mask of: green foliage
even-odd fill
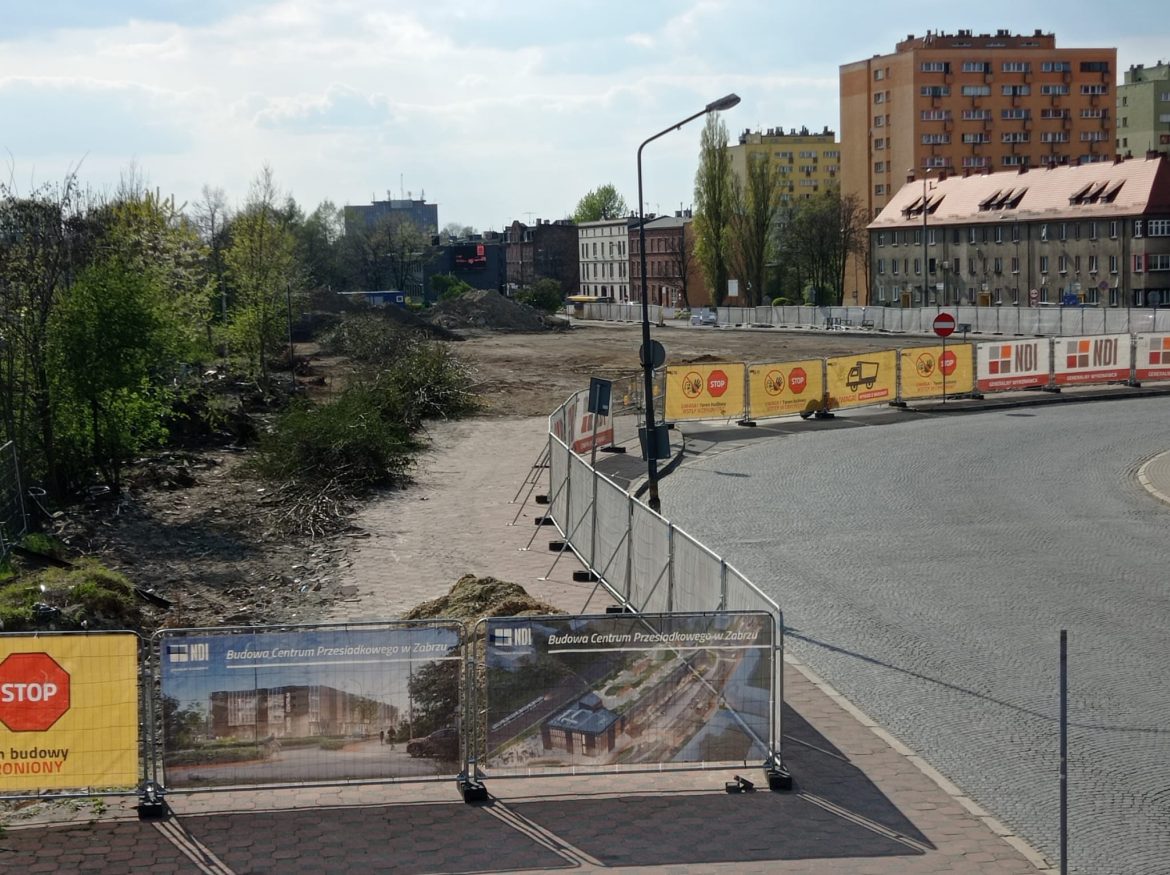
[[[577,223],[619,218],[627,215],[629,211],[625,199],[620,195],[612,184],[606,184],[590,191],[579,200],[573,215],[573,220]]]
[[[473,289],[468,283],[449,274],[440,274],[431,277],[431,289],[439,300],[452,300]]]
[[[386,415],[390,412],[375,388],[357,385],[346,388],[332,403],[318,406],[299,401],[281,415],[270,432],[262,435],[252,464],[259,474],[269,480],[319,484],[339,483],[357,489],[397,484],[404,479],[418,445],[404,421]]]
[[[72,569],[51,568],[32,575],[27,575],[0,589],[0,618],[6,631],[30,631],[48,629],[73,630],[82,628],[95,629],[133,629],[141,625],[141,616],[132,585],[126,577],[91,560],[84,560]]]
[[[118,490],[123,465],[145,447],[160,444],[166,435],[162,421],[169,409],[170,394],[161,382],[152,378],[165,368],[167,353],[173,354],[176,337],[168,334],[161,286],[156,273],[129,265],[119,257],[89,266],[74,283],[53,312],[50,345],[56,388],[56,429],[62,445],[71,449],[74,482],[84,478],[84,463],[88,461],[111,489]]]
[[[531,286],[520,290],[515,296],[516,300],[549,314],[556,313],[565,304],[560,284],[557,280],[549,278],[542,278]]]
[[[702,134],[698,169],[695,178],[695,253],[712,294],[714,306],[722,306],[726,297],[731,243],[730,227],[733,213],[734,179],[732,172],[727,129],[717,114],[710,114],[707,118]]]
[[[742,293],[748,306],[755,306],[765,300],[768,266],[775,261],[777,248],[776,223],[780,208],[780,190],[781,178],[778,165],[770,161],[766,155],[758,155],[748,158],[745,181],[735,180],[732,189],[732,207],[730,225],[732,236],[730,251],[731,264],[744,286]]]

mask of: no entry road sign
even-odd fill
[[[955,329],[956,325],[956,321],[954,316],[948,313],[939,313],[933,321],[933,329],[937,336],[945,338],[951,335]]]

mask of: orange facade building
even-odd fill
[[[875,217],[912,174],[931,178],[1053,165],[1069,165],[1112,160],[1115,152],[1116,48],[1057,48],[1054,34],[1013,35],[1007,31],[978,35],[962,30],[954,34],[929,32],[923,37],[909,36],[890,53],[840,67],[841,191],[856,195]],[[847,278],[847,286],[869,291],[863,260],[855,259],[858,276]]]

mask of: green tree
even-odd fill
[[[696,255],[717,307],[726,299],[731,252],[731,225],[733,210],[734,177],[732,172],[727,130],[718,114],[712,113],[707,118],[701,137],[699,164],[695,180],[695,219]]]
[[[800,202],[785,225],[781,239],[782,257],[799,288],[811,290],[811,303],[817,306],[839,305],[843,302],[845,265],[849,254],[863,254],[866,243],[865,210],[858,200],[851,196],[842,197],[838,188],[834,187],[813,197]]]
[[[549,278],[541,278],[530,286],[520,289],[515,296],[516,300],[548,314],[556,313],[564,304],[564,298],[560,284],[557,280]]]
[[[619,218],[628,215],[628,209],[625,199],[620,195],[612,184],[605,184],[589,192],[580,199],[573,214],[573,220],[577,223]]]
[[[473,289],[471,285],[451,274],[435,274],[430,279],[431,290],[439,300],[450,300],[456,298]]]
[[[228,270],[235,293],[235,304],[230,318],[229,333],[233,349],[243,356],[245,366],[251,375],[266,382],[268,374],[268,356],[278,349],[287,332],[288,307],[295,292],[299,301],[303,276],[296,254],[296,241],[286,217],[277,206],[277,192],[271,168],[265,166],[253,183],[247,204],[232,224],[232,243],[226,253]]]
[[[118,492],[125,463],[146,447],[159,444],[166,438],[164,420],[170,408],[170,394],[155,377],[169,355],[174,337],[167,324],[164,287],[157,269],[143,270],[122,256],[116,256],[84,269],[53,312],[51,344],[58,401],[56,415],[58,433],[72,448],[71,458],[79,467],[86,458],[106,485]],[[84,471],[74,471],[74,481],[84,478]]]
[[[732,238],[731,262],[738,277],[746,283],[745,298],[748,306],[758,306],[765,298],[768,267],[776,258],[776,222],[779,212],[780,175],[778,166],[772,163],[767,155],[760,154],[748,157],[746,178],[741,185],[738,179],[733,187],[731,225]]]

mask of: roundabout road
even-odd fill
[[[1143,464],[1170,447],[1170,398],[1023,407],[957,416],[853,416],[839,429],[798,431],[692,459],[660,483],[665,516],[729,560],[782,606],[789,631],[786,645],[874,718],[1052,859],[1058,859],[1059,787],[1059,630],[1068,629],[1070,678],[1070,872],[1128,875],[1170,872],[1170,507],[1145,491],[1137,475]]]

